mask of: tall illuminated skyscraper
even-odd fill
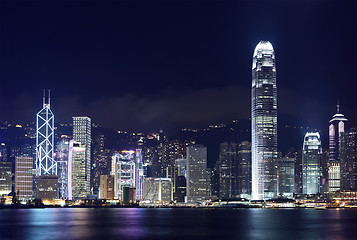
[[[251,109],[252,131],[252,199],[261,200],[273,197],[277,195],[277,174],[276,170],[277,148],[277,94],[276,79],[275,56],[272,44],[268,41],[260,41],[254,50],[252,69],[252,96]]]
[[[68,173],[67,177],[68,179],[68,188],[67,186],[68,192],[67,197],[69,200],[76,199],[81,199],[86,198],[89,193],[90,195],[89,181],[87,180],[86,163],[86,150],[85,145],[75,141],[71,140],[69,143],[68,162],[68,169],[67,167]]]
[[[340,105],[337,103],[337,112],[330,121],[329,130],[329,171],[328,169],[329,175],[329,192],[339,191],[341,186],[341,158],[340,154],[341,136],[345,131],[345,123],[347,120],[344,115],[339,112]]]
[[[303,194],[317,194],[322,193],[322,164],[321,160],[322,152],[320,136],[318,132],[309,132],[305,134],[303,145],[302,164]]]
[[[85,180],[88,181],[88,186],[90,186],[91,168],[91,119],[88,117],[73,117],[73,139],[74,141],[80,143],[84,148],[85,146]]]
[[[48,101],[46,104],[45,97],[45,93],[44,91],[43,102],[43,108],[37,113],[36,130],[36,176],[47,175],[57,175],[57,164],[54,158],[54,115],[50,108],[50,93],[49,91]]]

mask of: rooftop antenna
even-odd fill
[[[43,89],[43,108],[45,105],[45,89]]]
[[[50,88],[48,91],[48,105],[50,108]]]
[[[339,98],[337,101],[337,113],[339,113],[340,109]]]

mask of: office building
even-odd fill
[[[345,123],[347,120],[344,115],[340,113],[340,106],[341,105],[337,104],[337,112],[332,118],[329,122],[330,122],[329,129],[329,171],[328,169],[329,175],[329,192],[339,191],[341,186],[341,162],[340,149],[341,145],[340,140],[341,140],[341,136],[345,131]]]
[[[0,196],[4,195],[8,195],[12,190],[12,163],[10,162],[0,162]]]
[[[135,182],[136,184],[135,177],[136,173],[135,168],[136,164],[135,159],[135,151],[131,151],[123,150],[122,152],[114,154],[112,160],[112,175],[114,175],[114,195],[115,199],[123,200],[123,188],[126,187],[135,187]]]
[[[123,204],[125,205],[129,205],[135,203],[136,203],[136,189],[137,188],[133,187],[124,186],[123,189]]]
[[[279,196],[289,197],[293,197],[293,196],[295,189],[295,158],[278,158],[277,162],[278,168],[278,192]]]
[[[102,199],[114,199],[114,176],[110,175],[102,175],[101,174],[100,179],[99,198]]]
[[[238,159],[238,163],[237,161],[238,166],[236,167],[235,168],[237,172],[236,174],[237,184],[237,191],[235,195],[247,198],[247,197],[251,196],[252,186],[252,179],[251,158],[251,143],[246,141],[244,141],[238,144],[238,151],[237,155]]]
[[[175,171],[173,189],[174,189],[173,198],[175,201],[179,202],[183,202],[185,201],[186,193],[186,176],[187,160],[185,159],[179,159],[175,160]]]
[[[31,157],[23,156],[19,156],[15,158],[15,193],[19,200],[29,200],[33,198],[33,175],[34,177],[33,170],[33,158]]]
[[[260,41],[256,47],[253,55],[252,74],[251,116],[252,124],[252,199],[261,200],[271,198],[277,196],[277,174],[276,170],[277,148],[277,96],[276,75],[275,56],[272,44],[268,41]]]
[[[319,132],[309,132],[305,134],[303,145],[302,164],[303,191],[303,194],[322,194],[322,165],[321,160],[322,152],[320,136]]]
[[[237,194],[237,176],[238,170],[237,172],[238,162],[238,144],[225,142],[220,144],[220,152],[219,159],[217,165],[219,172],[219,198],[228,198],[232,197]]]
[[[195,144],[187,147],[187,170],[186,174],[187,178],[186,180],[187,202],[195,202],[203,200],[207,197],[207,185],[206,181],[207,181],[206,177],[207,171],[207,148],[200,144]]]
[[[172,183],[170,178],[154,178],[150,177],[145,179],[143,183],[143,201],[156,202],[168,202],[172,201],[173,197],[172,190]]]
[[[68,167],[69,147],[69,141],[66,139],[61,139],[61,140],[56,146],[56,150],[55,159],[57,163],[57,167],[58,185],[59,198],[63,199],[67,199],[68,197]]]
[[[58,176],[54,175],[43,175],[35,177],[37,178],[36,185],[37,183],[36,194],[37,198],[42,199],[49,199],[53,200],[58,198]]]
[[[77,199],[83,199],[87,197],[90,193],[90,189],[89,182],[87,178],[86,157],[86,146],[78,142],[71,140],[69,143],[69,147],[68,170],[68,200]]]
[[[73,117],[73,140],[78,143],[79,143],[83,146],[85,146],[85,180],[88,181],[89,189],[91,186],[91,173],[92,169],[91,154],[91,119],[88,117]]]
[[[0,142],[0,162],[7,162],[7,148],[6,144],[2,142],[1,144]]]
[[[341,134],[340,141],[341,144],[340,149],[340,160],[341,180],[341,190],[346,190],[357,189],[357,131],[354,127],[348,131]]]
[[[105,149],[105,137],[104,135],[100,135],[96,140],[96,144],[94,148],[93,160],[94,162],[94,168],[91,176],[93,189],[93,194],[97,194],[99,189],[100,183],[100,176],[103,175],[110,175],[111,167],[112,151],[108,149]]]

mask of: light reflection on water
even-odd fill
[[[283,209],[140,209],[136,208],[108,209],[56,208],[52,209],[10,209],[0,210],[0,239],[59,239],[63,240],[72,239],[160,239],[179,239],[183,240],[198,239],[313,239],[354,239],[357,222],[357,210],[345,210]]]

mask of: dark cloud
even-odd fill
[[[55,111],[66,115],[87,115],[92,116],[93,120],[103,125],[117,129],[130,130],[142,130],[149,129],[153,130],[162,129],[171,129],[179,127],[201,127],[208,124],[217,122],[228,121],[235,119],[245,119],[249,118],[249,103],[250,89],[239,86],[233,86],[224,88],[212,88],[184,91],[164,90],[158,93],[142,95],[133,93],[128,93],[120,96],[112,97],[106,97],[86,103],[81,100],[80,97],[67,97],[63,99],[58,99]]]

